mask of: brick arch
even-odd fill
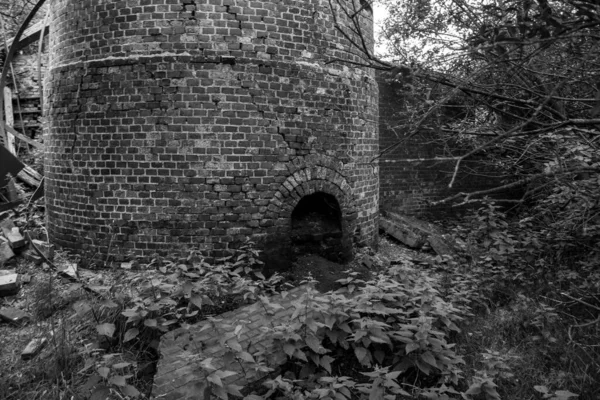
[[[319,192],[323,192],[334,196],[338,202],[342,212],[342,231],[345,236],[350,236],[353,231],[356,222],[357,212],[352,189],[344,176],[332,169],[324,166],[318,165],[297,170],[284,181],[276,192],[268,207],[265,217],[274,220],[279,231],[288,231],[291,227],[291,215],[294,209],[303,197]]]

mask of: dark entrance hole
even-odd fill
[[[343,261],[347,258],[343,246],[342,212],[339,204],[335,197],[323,192],[318,192],[303,197],[292,212],[291,219],[291,239],[294,256],[299,256],[308,253],[318,254],[333,261]]]

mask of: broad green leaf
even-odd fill
[[[206,379],[210,382],[218,386],[222,387],[223,385],[223,384],[220,377],[214,373],[208,375]]]
[[[120,376],[116,375],[118,376],[113,376],[109,379],[109,383],[117,386],[122,387],[126,385],[126,380],[124,376]]]
[[[290,357],[292,357],[296,349],[296,347],[294,344],[287,342],[283,344],[283,349],[285,353],[286,354]]]
[[[415,362],[415,363],[419,369],[420,370],[428,376],[431,371],[431,366],[427,363],[421,362],[418,358]]]
[[[109,299],[106,299],[102,301],[101,300],[100,305],[103,307],[110,308],[114,308],[118,307],[118,304]]]
[[[96,329],[97,329],[98,334],[110,337],[112,337],[116,329],[114,324],[110,323],[106,323],[98,325],[97,325]]]
[[[211,388],[213,395],[216,395],[219,399],[224,400],[228,400],[228,395],[227,390],[223,387],[219,385],[215,386],[216,387]]]
[[[321,344],[319,340],[319,339],[314,336],[310,335],[305,340],[306,343],[312,351],[318,354],[322,354],[324,349],[321,348]]]
[[[232,349],[237,352],[242,352],[242,347],[237,339],[231,339],[226,342],[228,346]]]
[[[381,350],[375,350],[377,351],[373,352],[373,355],[375,359],[379,364],[383,364],[385,357],[385,352]]]
[[[132,328],[128,330],[125,333],[123,341],[126,342],[127,342],[133,339],[139,335],[139,330],[136,328]]]
[[[415,350],[418,350],[420,347],[419,343],[414,341],[412,342],[407,344],[405,350],[406,354],[408,354]]]
[[[204,369],[209,371],[213,371],[216,370],[212,363],[213,358],[212,357],[206,359],[201,362],[200,361],[200,366]]]
[[[229,394],[232,394],[236,396],[242,397],[244,395],[239,391],[244,388],[243,387],[238,385],[231,384],[226,386],[226,389]]]
[[[90,400],[105,400],[109,398],[110,394],[111,393],[109,388],[105,386],[100,386],[93,392],[90,398]]]
[[[193,295],[190,299],[190,303],[191,303],[200,309],[202,308],[203,300],[202,296],[200,295]]]
[[[125,395],[130,397],[133,398],[140,396],[140,393],[134,386],[130,385],[125,385],[125,386],[121,388],[121,390]]]
[[[213,373],[218,376],[220,377],[218,378],[225,379],[228,377],[238,375],[238,373],[233,371],[228,371],[218,370]]]
[[[362,347],[356,347],[354,350],[356,356],[359,362],[363,365],[369,365],[370,363],[368,356],[368,350]]]
[[[476,395],[481,393],[481,382],[476,382],[478,383],[473,383],[465,393],[465,394],[470,395]]]
[[[98,374],[105,379],[107,379],[110,372],[110,369],[106,367],[101,367],[97,369]]]
[[[86,315],[92,308],[87,301],[82,300],[75,303],[74,303],[72,307],[76,312],[78,316],[82,317]]]
[[[327,372],[331,374],[332,373],[331,364],[335,359],[329,356],[325,355],[323,356],[322,356],[320,360],[320,364]]]
[[[246,352],[242,352],[238,354],[238,356],[241,360],[252,363],[255,363],[255,359],[254,358],[250,353]]]
[[[304,352],[298,349],[296,349],[296,351],[294,353],[294,357],[295,357],[301,360],[301,361],[308,362],[308,360]]]
[[[147,319],[145,320],[144,321],[144,325],[148,327],[157,327],[157,320],[155,319]]]
[[[437,368],[438,366],[435,358],[431,352],[427,351],[420,356],[422,360],[432,366]]]

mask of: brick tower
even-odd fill
[[[262,244],[287,240],[316,243],[323,248],[334,242],[346,249],[351,243],[372,244],[377,236],[378,172],[372,161],[378,150],[378,91],[373,72],[357,65],[362,57],[334,27],[329,0],[51,0],[50,64],[45,93],[46,193],[49,236],[54,243],[74,250],[93,250],[104,256],[131,253],[141,256],[198,250],[221,257],[249,237]],[[372,24],[368,10],[361,11],[363,28],[372,43]],[[349,23],[340,12],[338,22]]]

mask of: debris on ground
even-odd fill
[[[11,219],[6,219],[0,222],[0,228],[5,237],[8,241],[12,249],[17,249],[23,247],[27,243],[25,239],[21,234],[19,228],[14,225]]]
[[[20,279],[19,274],[13,273],[9,273],[11,274],[0,275],[0,297],[12,296],[18,294],[20,287]]]
[[[29,360],[33,358],[38,355],[47,343],[47,339],[43,337],[38,337],[40,338],[35,338],[30,341],[25,348],[21,354],[21,358],[24,360]]]
[[[15,255],[10,246],[10,244],[6,238],[0,236],[0,266],[4,264],[7,261],[14,257]]]
[[[415,218],[389,211],[382,210],[379,219],[379,226],[381,230],[408,246],[415,249],[421,249],[427,244],[432,248],[434,252],[440,256],[447,256],[455,253],[454,247],[448,240],[440,228],[430,223]]]
[[[0,308],[0,320],[16,325],[20,325],[30,320],[32,318],[28,314],[23,311],[13,307]]]

